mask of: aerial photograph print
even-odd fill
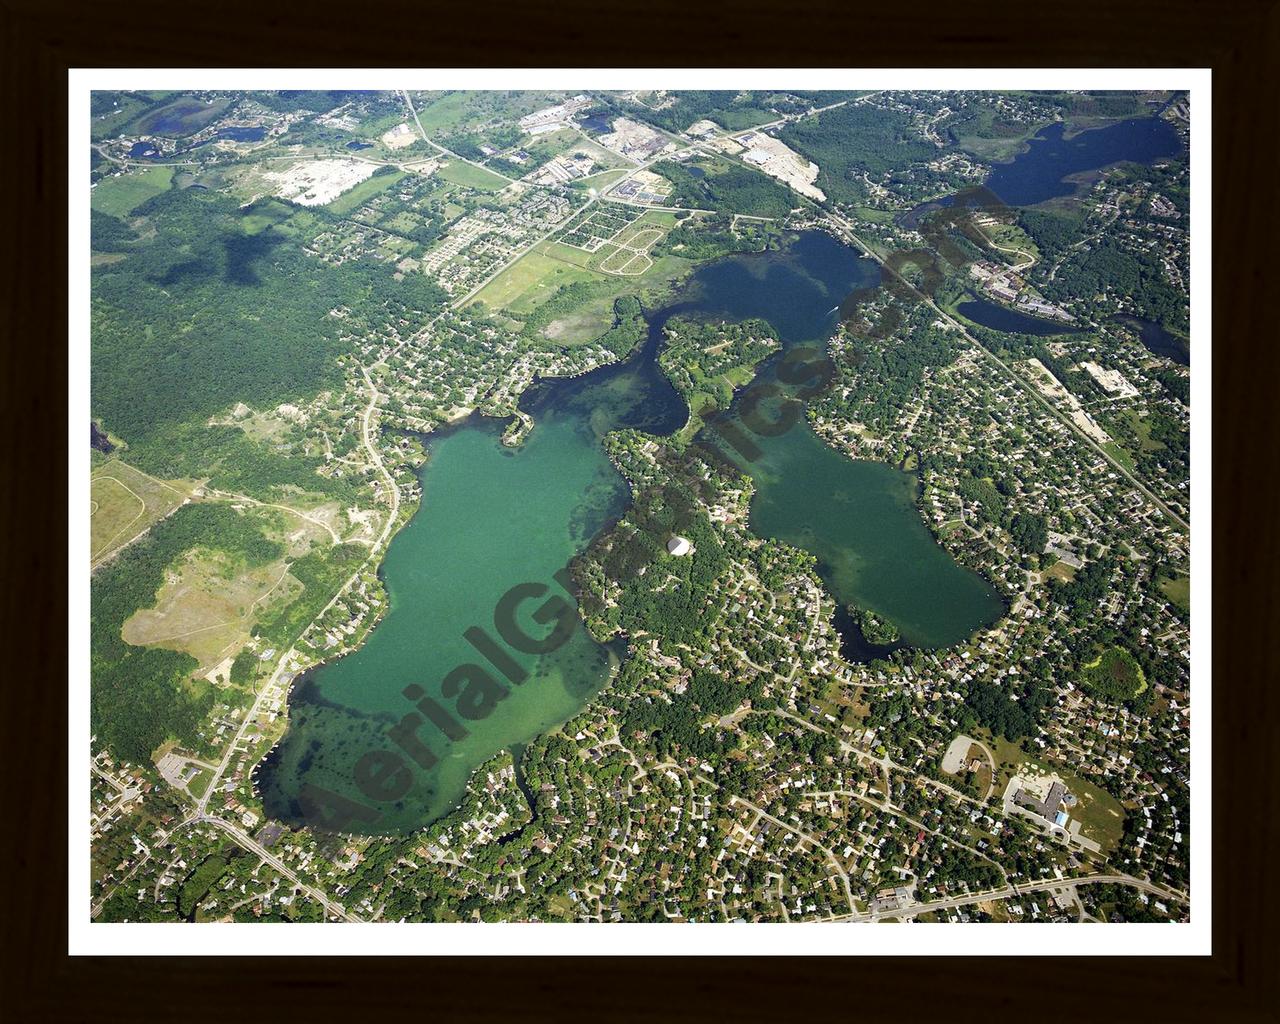
[[[73,675],[72,785],[89,788],[73,807],[72,927],[172,925],[171,935],[266,937],[265,922],[338,940],[351,924],[415,923],[445,943],[470,943],[468,923],[586,924],[587,946],[722,934],[783,944],[807,929],[751,929],[752,923],[979,925],[1022,946],[1049,936],[1134,936],[1140,922],[1192,929],[1193,834],[1192,721],[1209,699],[1191,661],[1191,350],[1208,373],[1207,320],[1192,330],[1192,151],[1193,89],[1089,88],[969,88],[964,74],[920,76],[920,88],[790,88],[783,72],[736,89],[605,88],[581,73],[528,75],[513,88],[394,88],[386,77],[335,73],[338,89],[91,87],[78,100],[89,137],[72,135],[72,190],[82,192],[85,364],[71,529],[88,553]],[[930,928],[840,930],[905,943]],[[639,930],[634,923],[719,925]]]

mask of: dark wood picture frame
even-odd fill
[[[1276,620],[1276,445],[1273,294],[1262,256],[1277,228],[1273,155],[1280,84],[1280,4],[1245,0],[1116,6],[1095,0],[1064,5],[1013,4],[799,5],[752,0],[735,7],[669,3],[616,12],[575,0],[554,5],[506,3],[431,9],[399,0],[367,7],[326,3],[274,8],[242,0],[180,8],[153,2],[107,5],[7,0],[0,6],[5,146],[5,367],[0,376],[7,460],[5,578],[11,656],[3,694],[9,811],[3,826],[6,892],[0,914],[8,940],[0,1014],[13,1021],[211,1019],[237,1015],[345,1017],[387,1012],[439,1019],[495,1020],[523,1016],[680,1020],[832,1018],[990,1020],[1017,1005],[1036,1019],[1273,1020],[1280,1018],[1275,889],[1270,885],[1277,844],[1276,646],[1268,629]],[[110,959],[67,956],[67,561],[65,556],[67,425],[67,70],[74,67],[371,66],[1211,67],[1213,71],[1213,613],[1213,953],[1210,957],[1081,959],[1068,963],[977,956],[919,959],[786,958],[746,963],[731,958],[573,960],[245,958]],[[1210,543],[1203,524],[1195,543]]]

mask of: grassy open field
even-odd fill
[[[630,172],[626,169],[616,169],[612,170],[599,171],[583,178],[577,179],[571,183],[571,187],[584,191],[591,190],[602,192],[627,176]]]
[[[398,171],[393,174],[377,174],[359,183],[327,205],[326,209],[340,216],[347,215],[369,199],[390,187],[404,177],[404,172]]]
[[[565,286],[578,282],[601,282],[604,290],[548,324],[543,335],[561,345],[583,344],[597,339],[613,321],[614,299],[624,294],[645,295],[683,276],[691,264],[677,256],[666,255],[656,261],[609,244],[594,253],[555,241],[544,241],[500,274],[479,293],[475,300],[518,319],[531,313]],[[649,249],[674,222],[670,214],[651,212],[621,228],[619,237],[638,249]]]
[[[1076,572],[1075,568],[1067,563],[1057,562],[1047,570],[1044,574],[1046,578],[1053,578],[1068,581],[1074,579]]]
[[[112,459],[92,474],[90,485],[90,516],[91,562],[94,566],[171,512],[190,496],[193,485],[185,481],[162,481],[151,477],[117,459]]]
[[[91,208],[113,216],[123,217],[152,197],[168,190],[173,176],[173,167],[150,167],[145,169],[107,178],[99,182],[91,191]]]
[[[981,762],[981,766],[976,773],[976,783],[979,795],[986,794],[994,781],[993,771],[983,747],[977,744],[971,744],[965,755],[966,763],[972,763],[975,759]],[[994,788],[990,789],[994,794]]]
[[[855,207],[854,211],[859,219],[873,223],[882,224],[888,224],[893,222],[895,216],[893,211],[888,210],[884,210],[868,207]]]
[[[623,276],[609,275],[603,278],[614,286],[605,294],[592,299],[576,309],[572,313],[558,318],[547,325],[544,335],[562,345],[584,344],[596,339],[609,327],[614,317],[614,302],[619,296],[629,294],[644,297],[650,290],[662,288],[668,283],[682,276],[690,265],[677,257],[667,256],[650,265],[643,273]]]
[[[450,160],[441,166],[436,173],[442,179],[461,185],[486,191],[499,191],[509,182],[501,176],[484,168],[458,160]]]
[[[517,120],[523,116],[561,101],[566,94],[559,92],[524,91],[517,93],[494,91],[458,91],[435,97],[423,97],[415,93],[414,102],[424,129],[427,133],[449,132],[476,126],[496,120]]]
[[[1143,451],[1156,451],[1164,449],[1165,445],[1151,436],[1152,426],[1150,418],[1142,415],[1136,409],[1126,409],[1119,415],[1129,423],[1138,439],[1140,447]]]
[[[246,212],[241,218],[241,226],[247,235],[257,235],[268,228],[280,225],[291,219],[294,215],[294,209],[281,202],[273,200],[256,204],[251,212]]]
[[[212,778],[212,772],[208,769],[201,769],[191,780],[187,786],[187,790],[198,799],[204,795]]]
[[[591,301],[567,315],[552,321],[542,332],[544,337],[566,347],[587,344],[599,338],[609,327],[613,321],[614,295]]]
[[[540,246],[515,263],[491,282],[480,292],[475,301],[484,302],[489,308],[507,310],[518,316],[522,312],[528,312],[548,298],[560,287],[577,281],[593,279],[597,276],[558,257],[564,246],[544,247]]]
[[[194,551],[170,569],[153,608],[139,610],[125,622],[122,635],[127,642],[141,646],[158,646],[189,653],[200,662],[198,673],[205,673],[229,656],[236,654],[248,639],[253,622],[263,614],[283,608],[301,593],[304,585],[288,573],[288,565],[283,560],[236,573],[223,555]]]
[[[1129,451],[1117,442],[1111,441],[1100,446],[1127,470],[1131,473],[1137,473],[1137,468]]]
[[[1025,258],[1009,250],[1017,250],[1022,253],[1028,253],[1038,261],[1040,257],[1039,250],[1031,236],[1015,224],[995,224],[982,227],[982,232],[997,247],[1002,261],[1015,265],[1025,263]]]
[[[1018,744],[1008,741],[1002,736],[995,736],[987,729],[977,726],[972,732],[972,736],[984,743],[994,756],[996,762],[995,785],[995,794],[998,796],[1003,793],[1011,777],[1018,772],[1018,768],[1027,757]]]
[[[977,123],[961,125],[957,133],[957,142],[960,148],[987,162],[1008,162],[1021,152],[1028,142],[1047,122],[1034,124],[1009,135],[990,134],[992,119],[989,112],[983,112]]]

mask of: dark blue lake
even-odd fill
[[[262,141],[266,134],[266,129],[259,126],[249,127],[236,126],[221,128],[217,133],[217,138],[241,142],[253,142]]]
[[[1067,139],[1063,138],[1065,125],[1060,122],[1047,126],[1029,141],[1027,150],[1008,163],[995,165],[986,185],[1003,201],[1012,206],[1028,206],[1073,193],[1076,186],[1063,180],[1066,176],[1099,169],[1121,162],[1149,164],[1160,158],[1179,155],[1184,149],[1181,138],[1169,122],[1153,117],[1142,117],[1119,122],[1105,127],[1082,132]]]
[[[1190,347],[1188,339],[1168,331],[1159,323],[1127,315],[1116,315],[1113,319],[1121,323],[1135,332],[1145,347],[1154,354],[1162,356],[1184,366],[1190,366]]]
[[[346,144],[346,148],[350,150],[356,151],[371,148],[373,148],[373,144],[358,140],[354,140]]]
[[[956,306],[958,312],[973,322],[997,331],[1038,336],[1046,336],[1075,333],[1077,329],[1069,325],[1030,315],[981,299],[971,299]]]

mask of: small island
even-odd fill
[[[867,642],[879,646],[885,646],[898,642],[901,638],[899,631],[895,624],[871,611],[850,606],[849,610],[850,616]]]

